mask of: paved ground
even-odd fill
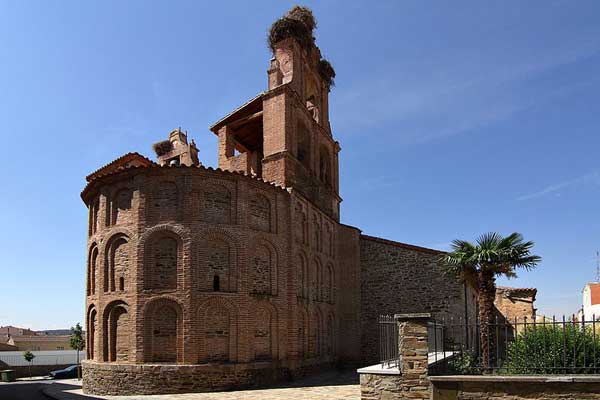
[[[21,382],[5,383],[0,383],[0,400],[48,400],[50,399],[43,394],[42,389],[48,385],[51,381],[19,381]]]
[[[44,392],[57,400],[85,400],[94,399],[133,400],[137,399],[144,400],[360,400],[360,390],[358,382],[358,375],[354,372],[342,372],[332,371],[267,389],[212,393],[203,393],[168,395],[138,396],[87,396],[82,393],[79,382],[75,380],[68,380],[58,381],[50,385],[46,385]],[[1,395],[0,399],[5,400]]]

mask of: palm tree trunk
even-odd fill
[[[492,369],[495,365],[495,327],[493,326],[495,313],[494,308],[494,304],[496,288],[494,273],[484,270],[478,273],[477,279],[479,295],[478,297],[479,305],[480,334],[481,354],[482,367],[484,373],[491,373]]]

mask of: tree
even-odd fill
[[[80,324],[81,323],[77,323],[75,327],[71,327],[70,346],[72,349],[77,350],[77,363],[78,379],[79,377],[79,352],[84,349],[85,345],[85,341],[83,337],[83,330]]]
[[[29,363],[29,371],[30,379],[32,378],[31,369],[31,364],[33,360],[36,356],[28,350],[29,351],[24,352],[23,355],[24,359]]]
[[[493,232],[481,235],[474,244],[467,241],[455,239],[452,243],[450,252],[441,257],[446,270],[466,280],[474,279],[477,285],[479,309],[481,356],[482,365],[485,372],[489,372],[495,361],[494,337],[494,329],[490,329],[495,316],[494,305],[497,276],[515,277],[517,268],[528,270],[534,268],[541,261],[541,257],[531,254],[531,250],[534,245],[533,241],[525,241],[520,233],[513,233],[505,237]]]

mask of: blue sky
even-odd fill
[[[316,37],[324,55],[333,63],[338,76],[330,100],[332,128],[342,147],[340,159],[343,222],[362,228],[364,233],[443,250],[453,238],[473,239],[485,231],[520,232],[536,243],[535,251],[544,258],[538,270],[522,273],[508,284],[537,287],[540,313],[573,313],[579,309],[582,285],[595,277],[595,251],[600,248],[599,202],[600,188],[600,23],[600,2],[582,1],[447,1],[308,2],[319,22]],[[137,151],[152,157],[151,144],[164,138],[172,128],[182,126],[197,142],[204,165],[216,166],[216,139],[206,127],[266,87],[269,55],[265,40],[268,26],[294,3],[283,1],[222,2],[172,1],[0,1],[0,130],[3,140],[0,207],[3,228],[0,233],[0,325],[13,324],[37,329],[66,327],[83,320],[86,227],[87,212],[79,196],[86,174],[126,152]]]

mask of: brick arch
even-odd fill
[[[257,190],[249,192],[248,207],[248,223],[251,228],[260,231],[271,232],[273,212],[273,204],[270,198],[264,193]]]
[[[258,361],[265,360],[276,360],[278,352],[278,313],[276,308],[269,301],[259,301],[254,304],[253,311],[254,330],[252,340],[253,354],[253,358]]]
[[[299,358],[303,359],[309,357],[310,323],[310,318],[306,307],[299,305],[297,309],[297,350]]]
[[[197,309],[197,319],[196,336],[199,340],[197,344],[198,348],[198,362],[202,363],[213,362],[233,362],[237,361],[237,344],[238,316],[237,309],[227,300],[217,297],[213,297],[203,302]]]
[[[152,183],[149,188],[149,195],[146,204],[146,212],[148,220],[163,221],[174,221],[180,218],[181,213],[181,209],[180,205],[181,201],[181,195],[182,191],[178,184],[175,180],[161,179]]]
[[[169,296],[162,296],[151,300],[145,304],[142,310],[143,322],[143,358],[144,362],[174,363],[183,361],[183,308],[180,302]]]
[[[238,278],[239,274],[238,261],[239,249],[237,244],[239,241],[237,237],[224,230],[216,229],[212,229],[207,232],[198,236],[193,240],[196,244],[193,271],[194,287],[202,291],[236,292],[238,289]],[[218,284],[218,288],[214,287]]]
[[[325,345],[324,353],[329,356],[334,356],[336,352],[336,336],[335,317],[333,312],[327,313],[326,321],[324,321],[325,326],[324,327],[324,347]]]
[[[99,248],[96,242],[93,242],[90,246],[88,251],[87,270],[87,289],[86,291],[88,296],[95,295],[96,291],[96,282],[98,262],[100,260],[99,255]]]
[[[143,267],[142,271],[144,284],[143,285],[144,289],[163,290],[176,290],[181,284],[178,279],[178,276],[182,276],[185,266],[183,265],[184,255],[189,253],[189,238],[188,231],[176,225],[162,224],[154,227],[148,230],[142,235],[139,248],[142,252],[143,256]],[[185,234],[186,240],[182,237],[182,233]]]
[[[110,201],[109,210],[110,214],[109,219],[111,225],[122,224],[128,222],[133,213],[133,200],[134,190],[128,186],[121,186],[113,190],[110,196]]]
[[[322,288],[323,282],[322,278],[323,270],[322,263],[319,257],[315,256],[312,261],[310,269],[311,283],[311,299],[318,301],[322,300]]]
[[[309,348],[309,352],[312,357],[320,357],[323,352],[323,316],[321,310],[317,306],[313,306],[311,310],[310,315],[310,325]]]
[[[304,251],[300,250],[296,255],[294,261],[295,268],[296,274],[296,282],[297,280],[296,289],[297,297],[304,299],[309,298],[309,285],[310,279],[309,270],[308,259]]]
[[[319,178],[321,182],[330,187],[332,183],[332,176],[331,171],[333,170],[332,165],[331,157],[329,149],[322,143],[319,150]]]
[[[102,347],[103,361],[108,362],[116,362],[129,361],[131,357],[131,352],[132,346],[130,334],[132,324],[129,312],[129,306],[125,301],[119,300],[115,300],[106,306],[102,315]]]
[[[87,311],[86,316],[86,358],[89,360],[94,360],[96,355],[95,353],[96,347],[98,315],[95,304],[90,304]]]
[[[335,270],[333,262],[328,262],[323,272],[323,301],[330,303],[333,303],[335,298]]]
[[[132,264],[132,258],[133,254],[130,236],[123,230],[115,230],[107,241],[104,246],[104,263],[103,286],[104,292],[125,291],[130,283]]]
[[[233,197],[233,192],[223,184],[213,182],[209,182],[201,186],[200,193],[200,219],[205,222],[224,224],[230,224],[233,220],[233,205],[235,200]]]
[[[250,253],[248,259],[249,264],[246,273],[250,279],[250,292],[257,294],[277,295],[279,253],[274,245],[267,239],[259,237],[250,246]]]

